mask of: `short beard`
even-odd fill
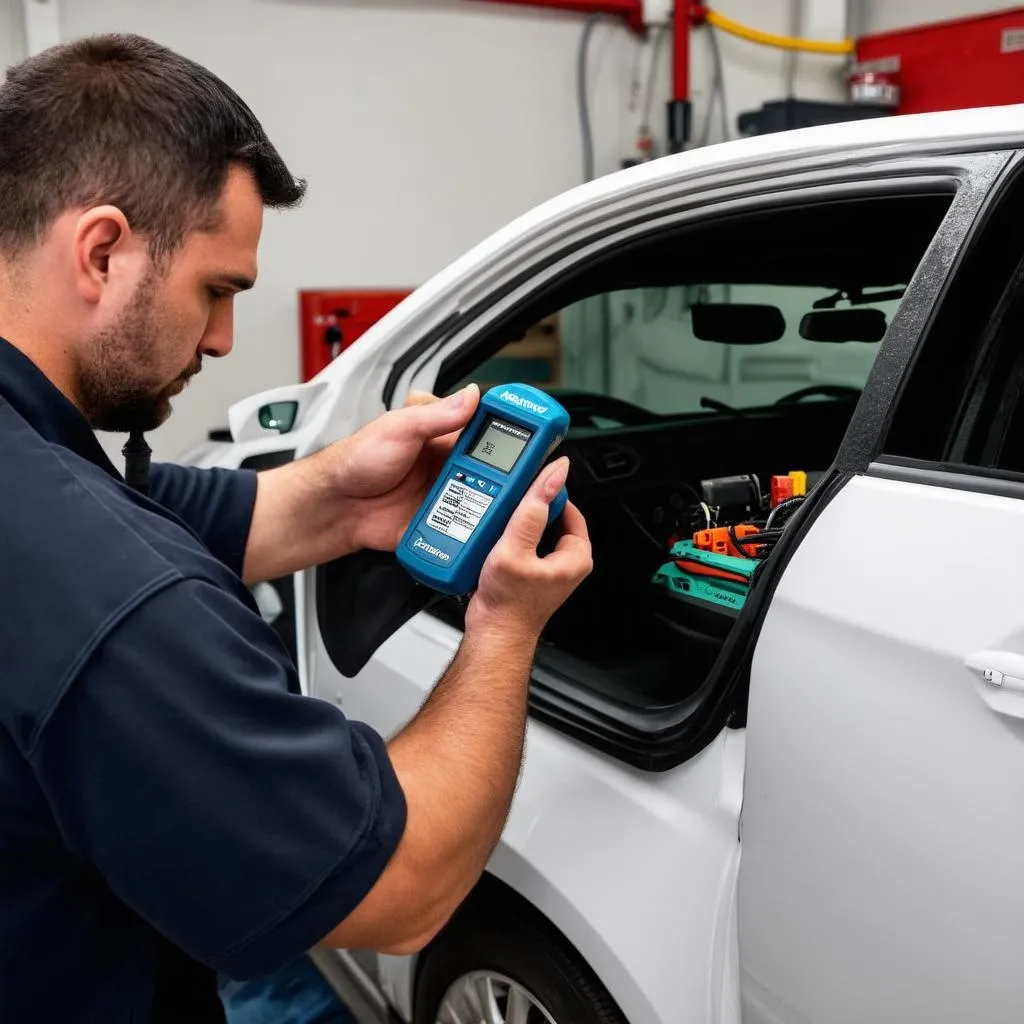
[[[198,358],[175,380],[162,386],[145,379],[145,367],[150,364],[160,328],[154,315],[155,273],[151,270],[140,284],[130,304],[116,325],[94,337],[88,356],[79,360],[77,379],[77,396],[81,410],[91,425],[98,430],[126,433],[154,430],[167,419],[171,412],[170,397],[201,367]]]

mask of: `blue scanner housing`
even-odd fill
[[[398,560],[417,581],[448,595],[465,595],[476,587],[483,563],[504,530],[508,520],[556,447],[565,439],[571,418],[557,401],[539,389],[523,384],[508,384],[492,388],[482,396],[474,417],[463,431],[438,478],[396,548]],[[550,505],[549,523],[560,515],[568,498],[565,487]]]

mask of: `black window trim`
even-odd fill
[[[574,274],[603,259],[609,249],[631,242],[638,236],[677,230],[685,223],[731,217],[748,210],[853,198],[905,194],[909,191],[961,190],[963,184],[984,175],[986,166],[996,160],[1005,163],[1007,154],[995,152],[930,155],[914,158],[901,155],[888,161],[874,153],[865,164],[832,166],[810,170],[797,167],[776,170],[755,192],[750,181],[697,190],[671,202],[601,225],[583,242],[574,238],[556,252],[527,265],[520,273],[451,315],[407,349],[394,361],[383,390],[384,407],[392,409],[401,382],[418,374],[443,349],[453,348],[441,363],[472,350],[472,342],[460,342],[459,336],[471,331],[476,336],[489,334],[525,304],[536,301],[544,291],[556,288],[559,276],[570,270]],[[580,262],[581,249],[593,250]]]
[[[691,221],[696,230],[716,221],[730,220],[747,214],[779,209],[790,209],[849,200],[948,192],[954,202],[960,180],[952,174],[923,174],[889,175],[866,181],[830,181],[799,186],[742,198],[726,200],[704,215],[690,211],[632,227],[629,232],[618,232],[592,244],[595,250],[581,262],[574,262],[570,271],[573,275],[585,273],[606,258],[611,251],[626,244],[635,244],[642,238],[651,242],[659,235],[677,232]],[[556,264],[549,269],[541,285],[532,288],[506,309],[494,314],[484,323],[485,314],[471,325],[474,338],[460,345],[453,335],[441,344],[454,346],[439,367],[437,379],[443,386],[453,383],[464,375],[462,364],[472,360],[478,351],[501,327],[502,323],[519,316],[523,307],[542,302],[544,296],[561,288],[566,273]]]
[[[902,302],[891,323],[837,456],[836,467],[847,473],[862,474],[882,455],[882,447],[921,349],[921,343],[929,334],[968,251],[984,229],[999,203],[1001,186],[1013,177],[1022,159],[1021,151],[997,150],[965,158],[965,172],[958,196],[924,256]],[[966,225],[957,231],[952,222],[966,221]]]

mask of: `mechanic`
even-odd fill
[[[330,704],[288,693],[295,669],[246,587],[364,548],[392,549],[478,401],[477,389],[396,410],[306,460],[261,474],[153,465],[148,495],[126,485],[92,430],[141,431],[157,427],[203,359],[231,350],[233,298],[254,283],[264,207],[291,208],[304,193],[243,101],[210,71],[137,36],[105,36],[55,47],[11,69],[0,91],[0,481],[0,553],[4,584],[0,601],[0,1005],[4,1022],[203,1022],[222,1018],[215,973],[245,980],[275,971],[318,944],[402,953],[420,949],[440,929],[479,877],[505,821],[521,762],[530,664],[544,622],[591,570],[584,518],[570,505],[555,552],[537,555],[549,503],[566,479],[566,459],[542,471],[484,567],[457,656],[417,716],[389,743]]]

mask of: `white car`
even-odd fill
[[[851,123],[745,140],[665,158],[573,189],[514,222],[423,286],[310,383],[259,395],[231,409],[232,441],[196,451],[197,464],[265,466],[313,451],[403,401],[411,388],[446,393],[465,380],[533,382],[557,395],[572,415],[570,493],[590,521],[597,569],[550,625],[536,659],[525,767],[508,824],[483,880],[447,928],[419,957],[317,953],[318,961],[362,1014],[425,1024],[612,1024],[1020,1021],[1024,1012],[1024,293],[1024,107],[1007,107]],[[278,583],[277,622],[293,648],[304,690],[391,735],[412,716],[457,649],[463,605],[413,586],[391,556],[359,554]],[[739,560],[730,546],[748,522],[768,533]]]

